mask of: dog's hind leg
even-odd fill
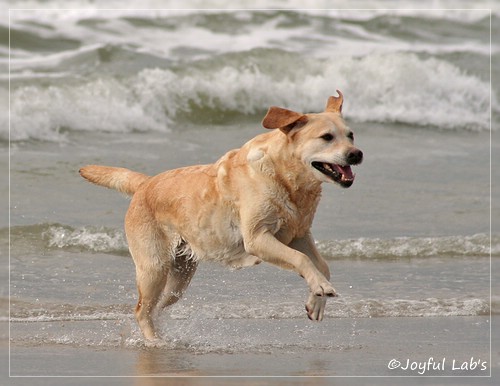
[[[152,341],[158,339],[158,336],[153,323],[154,312],[162,294],[170,269],[172,259],[168,245],[168,241],[164,233],[155,226],[153,221],[148,221],[147,217],[143,215],[140,223],[135,220],[133,212],[127,214],[126,231],[129,248],[133,258],[136,268],[136,282],[139,295],[139,299],[135,311],[135,315],[140,328],[146,340]]]
[[[168,276],[168,270],[164,267],[146,267],[143,265],[136,267],[136,278],[139,295],[139,299],[135,311],[136,319],[143,334],[146,339],[152,341],[159,338],[154,326],[153,319],[154,312],[159,301]]]
[[[173,260],[168,275],[163,293],[163,297],[159,303],[159,309],[165,308],[177,302],[182,296],[190,282],[196,270],[198,262],[190,256],[186,255],[177,255]]]

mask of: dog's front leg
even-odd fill
[[[246,252],[260,258],[264,261],[286,268],[295,270],[298,273],[306,280],[312,294],[319,297],[326,296],[336,296],[335,290],[324,274],[320,272],[309,256],[280,242],[272,233],[267,230],[262,230],[258,232],[253,233],[249,232],[244,233],[244,243]]]
[[[307,255],[311,260],[318,270],[330,281],[330,271],[327,263],[321,255],[317,249],[315,244],[314,239],[311,233],[308,231],[304,237],[298,238],[293,239],[289,245],[290,247]]]
[[[314,240],[311,233],[309,231],[304,237],[295,239],[289,244],[290,247],[306,254],[311,260],[322,274],[329,280],[330,278],[330,271],[327,263],[316,248]],[[326,298],[318,296],[311,292],[310,293],[305,307],[309,319],[320,321],[323,319],[324,312],[326,305]]]

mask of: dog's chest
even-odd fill
[[[235,269],[254,265],[259,263],[261,259],[247,253],[244,246],[244,241],[239,226],[232,221],[228,221],[224,224],[220,224],[216,232],[203,232],[190,242],[186,244],[190,255],[197,260],[214,261],[224,264]]]
[[[308,192],[296,191],[293,195],[289,194],[280,194],[275,196],[269,200],[270,206],[265,209],[267,214],[266,222],[269,224],[270,230],[280,241],[286,244],[290,243],[293,239],[302,237],[308,232],[311,227],[320,197],[320,191]]]

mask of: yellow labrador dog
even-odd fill
[[[333,182],[347,188],[353,184],[354,176],[350,166],[361,163],[364,154],[353,145],[353,133],[341,117],[343,94],[338,91],[339,97],[329,97],[324,113],[304,114],[278,107],[271,107],[262,121],[264,128],[273,130],[257,136],[238,149],[230,151],[213,164],[186,167],[165,172],[152,177],[122,168],[90,165],[82,168],[79,173],[89,181],[133,196],[125,220],[125,229],[130,251],[136,266],[136,276],[139,298],[135,313],[139,325],[147,341],[159,339],[153,323],[153,312],[177,302],[190,282],[199,261],[208,260],[221,262],[233,267],[251,266],[262,261],[295,271],[305,279],[310,291],[306,307],[308,317],[313,320],[322,320],[327,297],[336,296],[336,292],[330,281],[329,267],[317,250],[310,230],[319,201],[322,182]]]

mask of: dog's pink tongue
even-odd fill
[[[342,180],[351,180],[354,178],[351,167],[348,165],[344,166],[338,165],[334,165],[334,166],[342,175]]]

